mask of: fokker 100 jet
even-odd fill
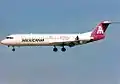
[[[8,47],[12,47],[12,51],[15,51],[15,47],[28,46],[53,46],[53,51],[56,52],[58,51],[57,46],[60,46],[61,47],[61,51],[63,52],[67,51],[66,50],[65,46],[73,47],[79,45],[85,44],[96,41],[101,40],[105,38],[105,32],[107,28],[109,25],[110,23],[111,25],[111,21],[103,21],[99,23],[95,28],[90,31],[84,33],[72,34],[13,34],[8,36],[7,35],[5,39],[1,40],[1,42],[0,43],[4,45],[7,45]]]

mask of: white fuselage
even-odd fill
[[[63,47],[65,46],[74,47],[72,46],[85,44],[87,43],[97,41],[105,38],[105,32],[109,24],[111,24],[111,21],[103,21],[101,22],[93,29],[92,30],[92,31],[84,33],[78,34],[14,34],[7,36],[4,40],[0,41],[1,44],[6,45],[9,47],[10,46],[12,46],[13,47],[12,51],[15,51],[15,48],[14,47],[17,46],[54,46],[53,51],[57,52],[59,50],[55,47],[57,46],[61,46],[61,48],[62,46],[61,51],[65,52],[67,50]]]
[[[91,32],[86,32],[88,33],[76,34],[15,34],[7,36],[5,39],[0,42],[5,45],[16,46],[50,46],[57,45],[64,42],[70,42],[75,41],[76,36],[78,36],[81,41],[89,41],[91,38]]]

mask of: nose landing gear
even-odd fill
[[[12,50],[14,53],[15,50],[14,45]]]
[[[15,49],[15,48],[13,48],[12,50],[14,53]]]
[[[13,46],[8,45],[8,47],[12,47],[12,51],[14,52],[15,51],[15,47]]]

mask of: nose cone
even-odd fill
[[[1,43],[2,44],[6,45],[7,43],[7,41],[6,40],[2,40]]]
[[[4,40],[3,39],[0,43],[3,44],[4,44]]]

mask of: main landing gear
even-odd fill
[[[64,48],[64,45],[61,49],[62,52],[65,52],[66,50],[66,48]],[[55,47],[57,46],[54,46],[53,51],[56,52],[59,50]]]
[[[62,47],[61,50],[63,52],[67,51],[66,50],[66,48]]]
[[[59,50],[54,46],[53,51],[56,52]]]

